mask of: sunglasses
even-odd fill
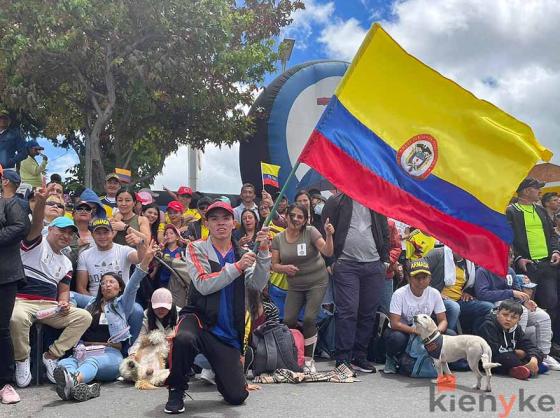
[[[75,209],[77,213],[78,212],[92,212],[92,208],[88,206],[80,206]]]
[[[60,209],[65,209],[65,206],[62,204],[51,201],[45,203],[47,204],[45,205],[50,206],[55,206]]]

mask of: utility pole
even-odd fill
[[[198,155],[199,151],[189,145],[187,146],[188,158],[188,186],[192,189],[194,193],[197,189],[198,169],[199,171]]]

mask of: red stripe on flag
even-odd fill
[[[264,178],[263,180],[263,184],[266,185],[268,185],[274,187],[279,188],[279,184],[278,182],[273,180],[269,178]]]
[[[316,130],[312,134],[299,159],[316,170],[344,193],[366,206],[382,214],[402,221],[425,231],[429,231],[441,241],[461,255],[466,254],[470,260],[503,277],[507,274],[508,244],[489,231],[477,225],[457,219],[431,206],[392,184],[369,170],[344,152]]]

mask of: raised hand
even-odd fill
[[[328,218],[327,218],[325,223],[324,228],[326,235],[330,236],[334,235],[335,231],[334,226],[330,223],[330,219]]]

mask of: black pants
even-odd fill
[[[381,301],[386,281],[386,270],[383,262],[379,261],[363,263],[341,260],[335,263],[333,272],[334,294],[336,307],[335,314],[335,358],[339,361],[350,361],[355,358],[360,359],[366,359],[368,346],[374,331],[376,313]]]
[[[178,324],[177,333],[173,341],[170,359],[170,374],[167,380],[169,388],[188,389],[188,375],[196,355],[200,353],[204,354],[208,360],[215,374],[217,389],[227,402],[233,405],[241,405],[248,396],[248,392],[242,363],[240,351],[224,343],[206,329],[195,314],[186,314]]]
[[[15,366],[13,348],[9,326],[15,302],[16,292],[17,292],[18,282],[14,282],[0,285],[0,388],[6,384],[11,382],[13,378]]]
[[[557,266],[551,266],[549,260],[544,260],[533,264],[529,264],[527,274],[532,281],[538,284],[536,288],[535,299],[536,303],[543,309],[547,311],[551,319],[553,334],[553,340],[560,343],[560,308],[559,304],[560,298],[560,287],[558,283],[560,277],[560,273]]]
[[[514,352],[507,352],[501,353],[492,357],[492,361],[502,365],[492,370],[495,374],[508,374],[511,369],[515,367],[520,366],[527,364],[531,359],[527,357],[521,360]],[[538,361],[539,365],[541,364],[541,361]]]

